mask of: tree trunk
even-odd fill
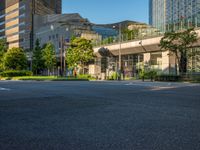
[[[142,80],[144,83],[144,76],[142,76]]]
[[[85,65],[86,64],[82,63],[80,65],[82,69],[81,73],[84,74],[85,74],[85,73],[84,69]]]
[[[181,74],[183,74],[187,72],[187,58],[186,51],[185,53],[181,53],[179,65],[179,70]]]

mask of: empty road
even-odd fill
[[[81,150],[200,150],[200,86],[199,84],[146,82],[91,82],[55,82],[13,81],[0,81],[0,150]]]

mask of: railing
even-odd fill
[[[135,37],[130,37],[129,35],[129,37],[125,34],[122,35],[121,39],[121,43],[124,43],[132,41],[144,40],[150,38],[159,37],[164,35],[164,33],[156,32],[151,34],[140,35]],[[111,38],[109,39],[111,40],[104,41],[105,39],[101,41],[97,41],[93,43],[94,48],[97,47],[106,46],[116,44],[120,42],[119,39],[120,39],[119,36],[114,36],[112,37],[108,37],[107,39]]]
[[[148,32],[143,32],[138,36],[135,37],[133,36],[128,35],[130,36],[126,35],[128,34],[123,34],[121,38],[121,43],[131,42],[144,40],[146,39],[159,37],[164,35],[164,33],[162,32],[152,32],[146,31]],[[94,48],[99,47],[107,46],[120,43],[119,38],[120,40],[119,36],[111,36],[113,37],[108,37],[106,42],[105,39],[101,41],[99,41],[93,42],[93,46]],[[198,27],[196,28],[195,29],[195,30],[199,30],[200,28]]]

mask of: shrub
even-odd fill
[[[10,77],[25,76],[32,76],[33,73],[31,71],[21,70],[23,71],[13,70],[8,70],[10,71],[5,71],[0,73],[0,76],[3,77]]]
[[[23,49],[19,48],[12,48],[10,49],[5,53],[3,61],[3,65],[4,69],[9,70],[22,70],[27,68],[27,58],[25,53]]]
[[[148,79],[150,79],[152,80],[150,81],[155,80],[157,73],[158,72],[154,70],[150,70],[149,73],[148,71],[146,75]]]
[[[118,76],[119,75],[115,72],[113,72],[109,78],[109,80],[116,80]]]
[[[180,76],[180,80],[183,81],[191,81],[193,82],[198,81],[196,82],[200,81],[200,74],[198,73],[190,73],[186,74],[181,74]]]
[[[139,71],[139,78],[143,80],[144,82],[145,76],[146,74],[144,70],[140,70],[142,71]]]
[[[176,75],[157,75],[155,79],[157,81],[179,81],[180,80],[180,76]]]
[[[78,77],[80,79],[87,79],[91,78],[91,75],[85,74],[79,74]]]
[[[139,78],[144,80],[145,79],[151,79],[152,80],[156,78],[157,72],[156,70],[152,70],[148,71],[141,70],[139,73]]]

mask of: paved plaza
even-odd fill
[[[156,82],[123,81],[119,82],[47,82],[25,81],[0,81],[0,150],[81,150],[200,150],[200,84]]]

